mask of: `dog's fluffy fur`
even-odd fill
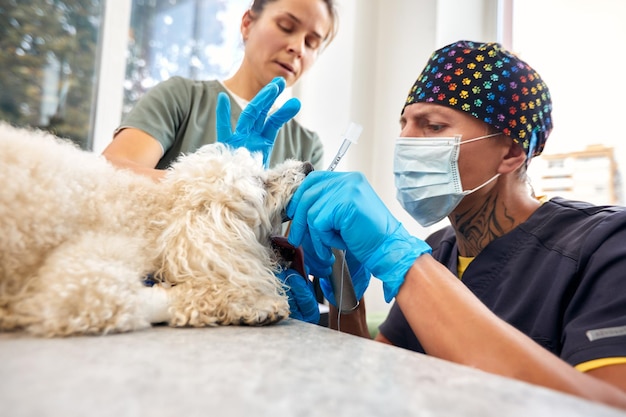
[[[279,227],[285,206],[311,167],[308,163],[288,161],[271,170],[264,170],[259,155],[252,155],[244,149],[232,151],[220,144],[206,145],[193,154],[181,156],[160,184],[130,171],[115,168],[100,155],[80,150],[69,142],[40,131],[14,128],[0,123],[0,326],[0,330],[24,329],[36,335],[59,336],[133,331],[163,321],[172,326],[207,326],[237,324],[261,325],[279,321],[290,313],[282,284],[275,277],[276,261],[269,242],[270,233]],[[151,273],[157,284],[149,288],[142,282]]]

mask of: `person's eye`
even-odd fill
[[[439,124],[429,124],[427,127],[427,129],[431,131],[436,133],[441,132],[444,128],[444,126]]]
[[[289,21],[280,20],[276,22],[279,29],[286,33],[291,33],[294,29],[294,25],[293,23]]]
[[[305,38],[305,43],[308,48],[315,50],[319,48],[321,44],[321,40],[318,37],[314,36],[310,36]]]
[[[436,123],[432,121],[426,119],[422,119],[421,121],[420,119],[419,125],[423,131],[425,135],[439,133],[445,129],[445,125],[440,123]]]

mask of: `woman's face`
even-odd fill
[[[278,0],[267,3],[261,14],[252,16],[248,11],[243,17],[241,30],[245,44],[245,54],[244,61],[250,65],[260,85],[265,85],[275,77],[280,76],[284,77],[288,86],[293,85],[300,77],[315,61],[326,37],[331,29],[332,21],[326,3],[321,0]]]

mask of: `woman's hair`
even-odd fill
[[[338,27],[338,17],[336,9],[336,5],[334,0],[321,0],[326,4],[331,20],[331,27],[329,32],[324,40],[325,45],[329,44],[334,38],[336,35]],[[278,0],[253,0],[251,5],[249,9],[253,14],[253,16],[257,16],[261,14],[267,4]]]

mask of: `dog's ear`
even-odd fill
[[[180,209],[171,214],[171,220],[158,239],[158,249],[161,267],[159,271],[160,278],[165,279],[171,283],[182,282],[192,278],[203,278],[209,275],[217,275],[228,274],[228,270],[236,267],[235,263],[238,256],[246,256],[246,253],[258,253],[258,244],[254,229],[243,220],[239,213],[235,213],[227,207],[208,203],[203,206],[197,206],[184,212]]]
[[[267,214],[265,181],[267,174],[260,161],[253,158],[249,153],[240,150],[231,151],[220,144],[214,144],[198,153],[181,159],[163,181],[163,185],[172,191],[172,207],[159,222],[163,230],[158,240],[158,261],[160,278],[174,283],[184,281],[190,278],[205,278],[210,275],[219,278],[245,276],[240,271],[252,269],[251,263],[257,262],[254,275],[270,274],[272,263],[266,239],[259,239],[272,228]],[[262,245],[258,240],[264,240]]]

